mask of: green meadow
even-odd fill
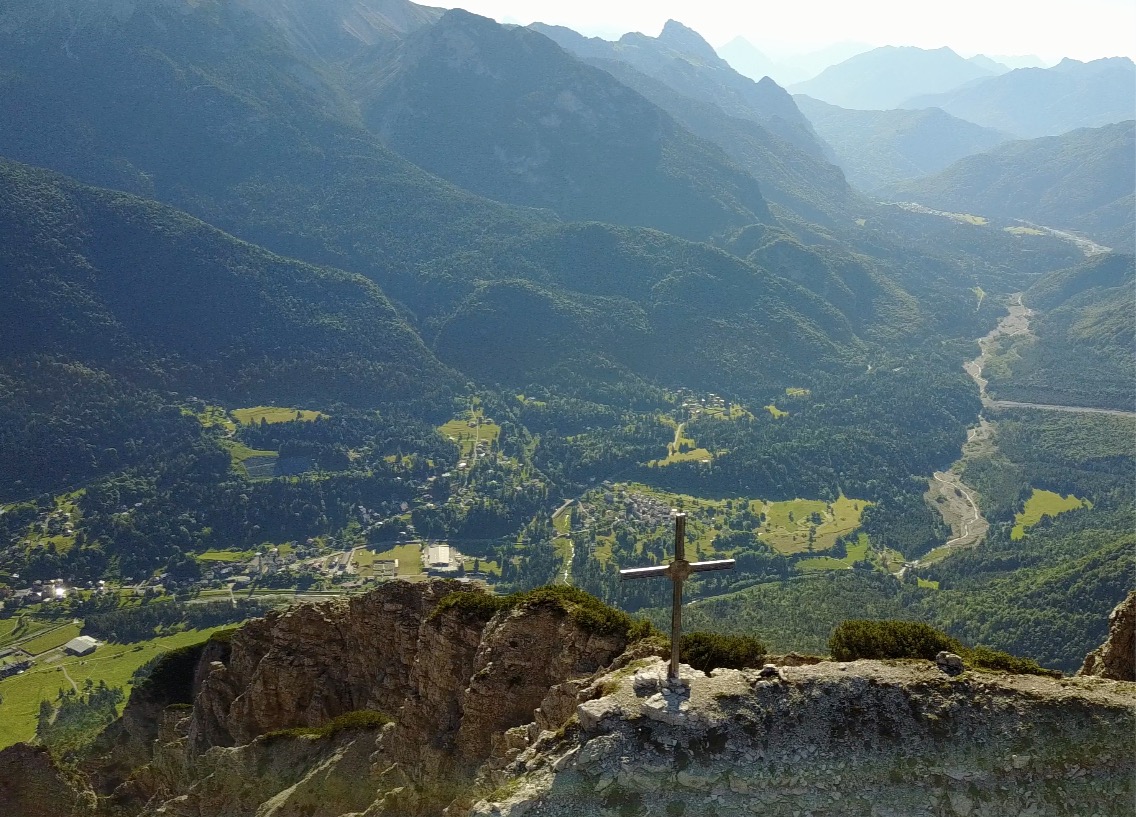
[[[1029,528],[1041,521],[1045,517],[1054,518],[1062,513],[1085,507],[1092,508],[1092,503],[1077,497],[1071,494],[1065,497],[1049,490],[1041,490],[1034,488],[1022,511],[1015,516],[1014,525],[1011,531],[1011,540],[1020,540],[1028,532]]]
[[[269,424],[297,421],[313,421],[323,416],[321,412],[284,407],[263,406],[235,409],[229,412],[236,422],[242,425],[260,424],[262,421]]]
[[[24,673],[0,681],[0,748],[34,738],[37,713],[41,699],[54,700],[60,690],[70,688],[72,684],[81,689],[88,678],[94,683],[105,681],[108,686],[126,688],[134,672],[144,664],[165,651],[201,642],[219,627],[206,630],[187,631],[132,644],[107,644],[100,647],[93,654],[83,657],[49,656]]]
[[[500,434],[500,426],[494,423],[486,421],[480,408],[472,408],[464,417],[452,419],[438,428],[438,432],[457,443],[461,450],[461,458],[472,458],[478,441],[485,441],[491,444],[496,442]]]

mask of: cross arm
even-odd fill
[[[626,569],[619,570],[620,580],[634,579],[665,576],[670,575],[668,565]]]
[[[720,560],[713,560],[691,563],[689,568],[693,572],[698,572],[733,569],[736,564],[736,560],[732,559],[724,559]]]

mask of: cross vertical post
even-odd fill
[[[681,634],[681,612],[683,583],[693,573],[714,570],[733,569],[736,563],[733,559],[714,560],[690,563],[685,557],[685,537],[686,513],[675,513],[675,559],[669,565],[620,570],[620,580],[656,577],[661,576],[669,578],[672,582],[672,607],[671,654],[667,679],[677,682],[679,677]]]
[[[675,561],[671,564],[672,600],[671,653],[668,677],[676,679],[679,677],[679,661],[681,634],[681,613],[683,585],[687,574],[688,564],[685,559],[685,533],[686,513],[678,513],[675,518]]]

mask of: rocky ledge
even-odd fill
[[[666,683],[664,661],[650,657],[596,680],[594,688],[604,694],[578,705],[575,720],[558,734],[544,734],[511,764],[481,781],[498,787],[470,810],[477,817],[582,817],[586,815],[684,815],[702,817],[761,814],[771,817],[940,817],[1039,817],[1043,815],[1131,815],[1136,775],[1131,739],[1136,730],[1134,685],[1087,679],[1062,679],[967,672],[952,678],[931,662],[825,662],[809,666],[715,671],[709,676],[689,670],[677,686]]]
[[[685,667],[681,684],[668,684],[658,643],[632,640],[631,620],[575,590],[543,591],[507,601],[464,590],[454,582],[392,583],[364,596],[303,606],[250,623],[227,638],[170,658],[133,694],[121,721],[108,729],[78,770],[61,771],[47,752],[22,745],[0,752],[0,814],[153,815],[252,817],[518,817],[522,814],[719,817],[755,814],[820,817],[1130,815],[1135,792],[1136,684],[1093,676],[1064,679],[963,670],[929,661],[804,663],[787,657],[761,670],[716,670],[708,676]],[[1118,614],[1102,662],[1114,668],[1127,619]]]

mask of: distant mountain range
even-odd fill
[[[824,221],[847,216],[859,204],[840,172],[824,155],[826,150],[789,95],[768,78],[756,83],[739,75],[713,54],[708,45],[695,33],[676,24],[670,25],[658,39],[632,34],[617,43],[587,38],[565,27],[533,26],[584,61],[603,69],[666,111],[692,133],[714,144],[761,183],[765,198],[813,221]]]
[[[960,118],[1023,138],[1057,135],[1077,128],[1095,127],[1136,118],[1136,65],[1126,56],[1085,62],[1068,59],[1049,69],[1025,68],[975,82],[946,92],[912,97],[901,104],[906,108],[939,107]]]
[[[825,149],[788,94],[771,80],[755,82],[732,69],[699,34],[674,20],[669,20],[657,38],[634,32],[626,34],[617,42],[585,37],[570,29],[534,23],[533,28],[584,59],[606,59],[624,62],[642,73],[659,81],[685,96],[712,103],[731,116],[756,122],[798,149],[822,158]]]
[[[796,95],[795,100],[820,135],[833,149],[850,183],[862,190],[870,192],[886,185],[935,173],[964,157],[986,151],[1011,139],[1009,135],[962,120],[938,109],[870,111],[852,110],[828,104],[804,95]]]
[[[565,218],[652,227],[695,240],[771,218],[756,180],[727,159],[718,148],[692,135],[660,109],[601,70],[583,64],[537,32],[518,27],[509,28],[461,10],[446,12],[435,24],[413,33],[364,72],[381,79],[368,85],[360,104],[366,125],[394,149],[423,168],[480,195],[510,203],[550,209]]]
[[[1136,229],[1136,122],[1129,121],[1091,129],[1080,129],[1059,136],[1006,143],[989,151],[962,159],[937,175],[898,184],[882,192],[893,199],[914,201],[933,208],[1010,219],[1023,219],[1050,227],[1078,231],[1106,245],[1132,252]]]
[[[815,78],[789,87],[794,94],[804,94],[840,107],[867,110],[885,110],[899,107],[913,97],[951,90],[971,81],[990,77],[1006,67],[993,68],[963,58],[949,48],[930,50],[913,47],[885,46],[854,56],[843,62],[828,68]]]
[[[756,81],[768,76],[779,84],[785,86],[811,79],[827,68],[858,54],[871,50],[872,46],[864,43],[848,42],[835,43],[818,50],[778,57],[767,56],[758,46],[739,36],[716,49],[718,54],[740,73]]]

